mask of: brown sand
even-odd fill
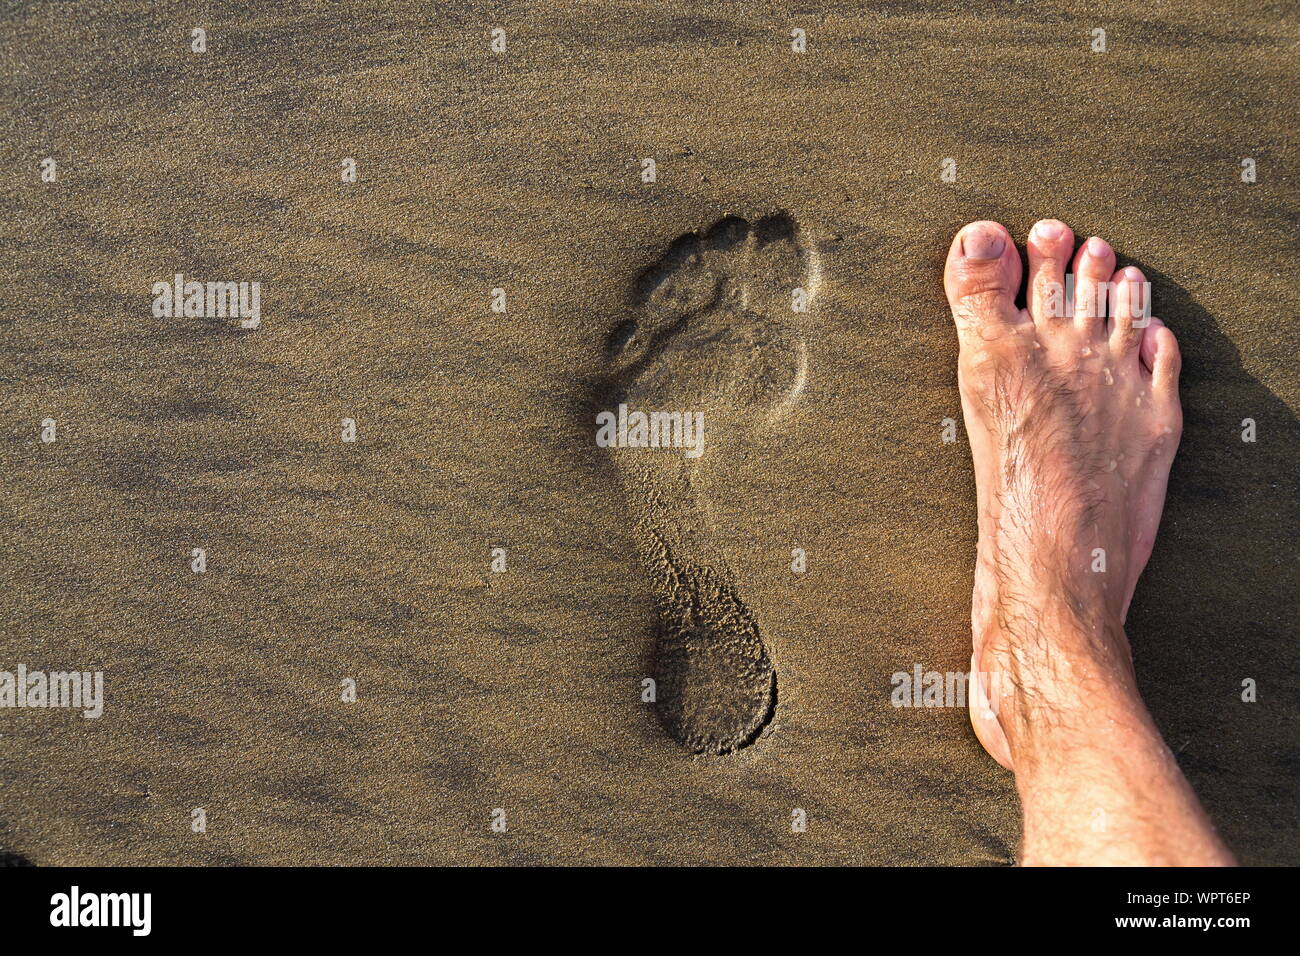
[[[891,673],[966,668],[975,513],[968,447],[939,441],[942,419],[959,418],[953,337],[938,280],[951,233],[972,218],[1000,219],[1018,236],[1047,214],[1109,239],[1156,282],[1155,306],[1184,346],[1186,429],[1159,543],[1129,618],[1141,684],[1160,725],[1228,842],[1247,862],[1297,864],[1296,368],[1295,7],[1285,4],[1039,3],[765,4],[542,3],[484,10],[411,3],[202,6],[125,0],[97,5],[18,4],[1,25],[7,108],[3,123],[3,527],[0,668],[103,669],[108,703],[99,721],[61,710],[0,710],[0,848],[36,863],[1009,863],[1019,823],[1012,780],[979,749],[962,710],[891,708]],[[639,696],[655,638],[655,608],[614,457],[593,445],[591,411],[610,330],[630,316],[633,279],[679,235],[732,213],[753,219],[783,209],[819,244],[822,286],[803,327],[809,374],[801,400],[776,425],[719,436],[702,463],[712,549],[723,554],[780,678],[778,711],[756,744],[725,757],[692,757],[669,737]],[[150,286],[175,274],[263,283],[263,328],[243,333],[227,320],[153,318]],[[359,182],[339,183],[341,157],[358,158]],[[189,52],[190,27],[209,30],[208,53]],[[790,53],[790,28],[808,30],[809,53]],[[508,572],[491,573],[490,548],[508,548]],[[489,30],[507,29],[507,55],[489,51]],[[489,311],[492,288],[508,289],[508,314]],[[808,550],[807,574],[789,572],[791,548]],[[641,158],[658,159],[658,183],[640,182]],[[1093,27],[1108,30],[1109,53],[1088,50]],[[57,184],[39,181],[44,156],[59,160]],[[359,441],[339,442],[340,418],[357,420]],[[342,678],[357,679],[360,701],[339,702]],[[194,546],[210,553],[205,575],[187,567]],[[192,808],[208,811],[207,834],[190,832]],[[1257,160],[1258,182],[1240,181],[1241,157]],[[45,417],[59,421],[54,445],[37,439]],[[1240,701],[1243,679],[1258,681],[1258,703]],[[1241,442],[1241,419],[1257,421],[1259,441]],[[508,833],[488,828],[496,807],[506,808]],[[940,181],[943,158],[957,160],[957,182]],[[807,832],[791,832],[792,809],[807,811]]]

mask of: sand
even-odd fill
[[[891,674],[967,668],[975,496],[966,435],[942,442],[943,419],[961,419],[940,267],[952,233],[970,219],[999,219],[1019,238],[1044,215],[1106,238],[1155,282],[1155,308],[1183,343],[1186,426],[1159,541],[1128,618],[1140,681],[1157,721],[1230,846],[1249,864],[1300,863],[1297,835],[1296,315],[1295,50],[1300,28],[1291,5],[931,3],[553,3],[436,7],[423,3],[189,5],[125,0],[111,4],[19,4],[1,24],[6,111],[0,122],[4,410],[0,668],[103,670],[103,717],[55,709],[0,710],[0,849],[36,864],[541,863],[1008,864],[1017,855],[1018,807],[1012,779],[978,747],[962,708],[893,708]],[[734,215],[753,223],[786,215],[818,268],[811,306],[767,340],[721,338],[698,383],[723,382],[724,423],[688,476],[643,476],[593,441],[593,414],[619,370],[610,334],[648,313],[640,277],[682,236]],[[691,753],[641,700],[666,604],[648,529],[666,527],[675,562],[745,609],[727,617],[756,662],[754,714],[766,707],[755,634],[776,681],[775,704],[733,754]],[[151,286],[174,275],[262,283],[261,322],[153,316]],[[207,30],[207,52],[191,52],[191,27]],[[792,27],[807,31],[807,53],[790,50]],[[57,159],[57,181],[41,182],[43,158]],[[345,157],[357,160],[357,182],[340,181]]]

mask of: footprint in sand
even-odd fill
[[[657,712],[666,729],[686,748],[702,755],[731,753],[755,741],[776,712],[777,678],[756,620],[740,596],[733,575],[713,541],[707,497],[700,492],[705,471],[726,449],[722,439],[738,430],[773,425],[798,398],[806,377],[806,350],[799,326],[818,280],[814,252],[791,217],[781,213],[752,222],[734,216],[675,240],[661,259],[643,273],[635,286],[636,315],[611,332],[607,351],[612,368],[602,400],[603,408],[703,414],[703,453],[694,458],[679,448],[611,447],[635,521],[635,535],[657,604],[658,623],[654,670]]]

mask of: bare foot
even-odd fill
[[[979,539],[972,610],[973,672],[1000,676],[989,689],[993,712],[973,698],[971,719],[981,743],[1003,766],[1014,768],[1023,707],[999,706],[1004,693],[1032,701],[1043,720],[1068,711],[1083,682],[1105,682],[1107,692],[1135,695],[1130,651],[1122,627],[1137,580],[1151,554],[1182,422],[1178,393],[1180,357],[1174,334],[1158,319],[1141,319],[1143,273],[1132,266],[1116,272],[1114,252],[1104,240],[1091,237],[1074,255],[1074,235],[1062,222],[1045,220],[1035,224],[1028,242],[1027,310],[1014,305],[1022,274],[1021,260],[1007,229],[994,222],[971,223],[954,238],[946,266],[945,286],[960,338],[959,385],[977,480]],[[1076,276],[1072,309],[1064,296],[1067,267]],[[1107,316],[1105,283],[1114,283],[1115,299]],[[1064,644],[1048,635],[1080,634]],[[1066,617],[1075,626],[1055,628]]]

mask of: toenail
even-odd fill
[[[1095,237],[1088,239],[1086,252],[1096,258],[1104,258],[1110,253],[1110,246],[1105,240]]]
[[[1065,232],[1065,228],[1063,224],[1055,221],[1039,221],[1034,228],[1034,233],[1040,237],[1049,240],[1055,240],[1061,238]]]
[[[998,231],[984,227],[978,227],[972,229],[963,235],[962,248],[963,254],[969,258],[979,260],[997,259],[1001,254],[1005,246],[1004,236]]]

